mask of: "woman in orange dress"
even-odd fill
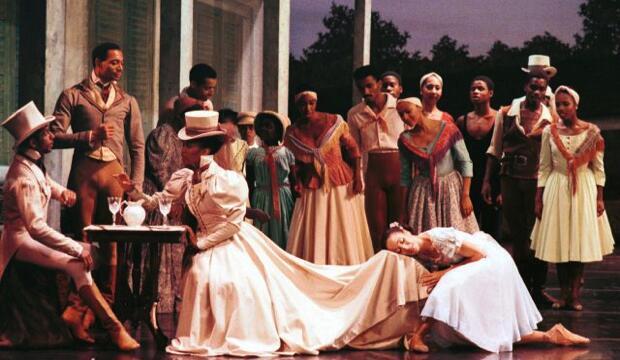
[[[316,107],[318,98],[316,92],[309,90],[302,90],[294,98],[301,117],[286,132],[284,143],[295,155],[298,184],[295,189],[301,193],[295,205],[288,240],[287,251],[298,257],[319,264],[349,265],[362,263],[373,255],[373,249],[365,214],[361,168],[361,154],[356,142],[349,133],[348,126],[340,115],[317,112]],[[352,164],[346,163],[345,158]]]

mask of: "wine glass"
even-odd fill
[[[116,227],[116,214],[120,211],[121,203],[121,197],[120,197],[111,196],[107,198],[108,202],[108,206],[109,210],[112,214],[113,223],[111,224]]]
[[[163,224],[164,226],[168,226],[168,220],[167,215],[170,213],[171,209],[172,200],[168,198],[160,198],[158,203],[160,212],[163,216]]]

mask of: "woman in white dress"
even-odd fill
[[[601,261],[603,256],[613,252],[614,244],[613,236],[604,206],[603,193],[605,182],[605,173],[603,159],[604,141],[597,126],[577,118],[577,110],[579,103],[579,94],[574,90],[565,86],[558,86],[555,95],[556,108],[561,120],[545,128],[542,135],[538,184],[535,204],[536,222],[531,235],[531,247],[535,252],[536,257],[547,262],[556,263],[558,278],[561,289],[561,299],[553,304],[554,308],[581,311],[583,307],[579,299],[584,267],[584,263]]]
[[[212,156],[222,144],[224,132],[217,127],[217,115],[190,112],[186,114],[186,127],[178,133],[184,143],[182,157],[187,168],[177,171],[161,192],[149,197],[132,188],[129,178],[123,175],[117,178],[132,199],[142,198],[146,208],[156,207],[160,198],[183,199],[198,222],[196,234],[190,242],[197,251],[184,275],[182,303],[176,337],[167,349],[168,353],[203,356],[231,355],[236,356],[266,356],[297,353],[310,354],[347,347],[370,349],[396,348],[410,328],[410,323],[419,321],[417,301],[428,296],[424,288],[420,288],[415,280],[427,271],[415,260],[385,251],[376,255],[363,264],[348,266],[316,265],[286,253],[255,227],[243,221],[248,193],[248,188],[244,178],[233,171],[226,171],[212,161]]]
[[[526,288],[509,253],[486,233],[478,232],[472,235],[452,228],[435,228],[415,236],[411,232],[397,224],[392,224],[386,235],[386,249],[405,255],[415,256],[434,265],[447,267],[420,277],[421,286],[431,286],[432,290],[421,313],[424,321],[414,332],[411,340],[404,343],[414,351],[429,352],[423,338],[432,327],[434,337],[440,345],[469,343],[491,352],[512,351],[513,343],[548,343],[562,345],[576,345],[589,343],[589,339],[572,333],[559,324],[545,332],[534,330],[542,318]]]

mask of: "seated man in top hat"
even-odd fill
[[[11,164],[5,181],[3,211],[5,225],[0,242],[0,282],[3,273],[12,258],[21,261],[52,269],[66,272],[73,280],[81,298],[94,312],[108,333],[113,343],[121,350],[127,351],[137,349],[140,345],[128,333],[116,317],[94,283],[90,271],[93,267],[90,244],[75,241],[50,227],[47,222],[48,205],[51,199],[60,200],[65,206],[73,206],[76,202],[76,194],[53,181],[46,172],[43,160],[45,154],[51,152],[55,138],[49,127],[49,123],[54,120],[54,116],[44,117],[31,101],[5,120],[2,124],[15,139],[16,154]],[[75,334],[82,327],[75,327],[73,321],[62,316],[76,338],[94,341],[88,334]]]

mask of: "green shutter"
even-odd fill
[[[93,33],[91,37],[92,48],[102,42],[111,42],[118,43],[123,49],[125,65],[125,71],[120,84],[127,92],[136,98],[140,106],[143,119],[143,126],[146,136],[153,126],[153,71],[154,41],[153,36],[155,23],[154,18],[155,0],[94,0],[92,19],[94,20]]]
[[[237,14],[197,1],[194,6],[194,38],[193,57],[194,63],[206,63],[214,67],[218,73],[218,88],[213,101],[216,108],[230,107],[235,110],[240,111],[241,97],[240,88],[241,84],[242,64],[243,33],[242,29],[243,23],[243,18]]]
[[[16,110],[18,103],[18,50],[19,36],[17,20],[17,0],[0,0],[0,121],[2,121]],[[4,165],[8,164],[12,157],[14,140],[6,130],[2,129],[0,132],[0,164]]]

